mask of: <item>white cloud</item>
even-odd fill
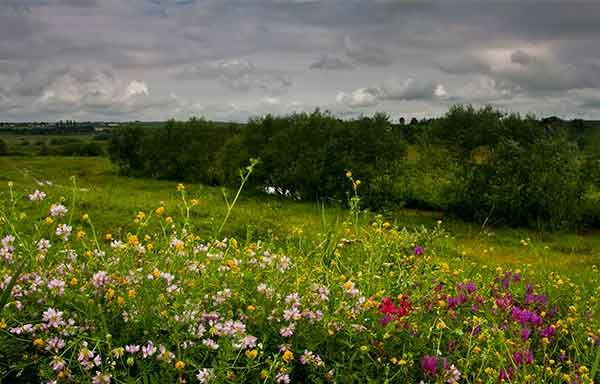
[[[379,100],[379,91],[374,88],[359,88],[348,94],[344,92],[338,92],[336,99],[337,103],[342,103],[352,108],[360,108],[374,106],[378,104]]]

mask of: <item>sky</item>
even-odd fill
[[[506,112],[570,118],[600,119],[600,1],[557,1],[501,0],[495,1],[307,0],[0,0],[0,121],[102,120],[107,121],[185,119],[194,116],[227,121],[242,121],[268,113],[281,114],[322,109],[342,117],[366,116],[378,111],[388,113],[393,119],[441,116],[453,104],[492,105]]]

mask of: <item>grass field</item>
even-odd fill
[[[221,189],[199,185],[120,177],[106,158],[0,157],[0,382],[21,383],[41,382],[122,383],[364,383],[594,383],[600,376],[600,272],[598,268],[600,241],[598,234],[544,233],[518,229],[486,228],[445,218],[440,212],[400,210],[384,217],[328,204],[284,200],[244,189],[222,232],[218,231],[228,211]],[[236,191],[225,191],[231,203]]]
[[[117,169],[105,158],[19,157],[0,157],[0,193],[7,194],[7,181],[13,181],[18,187],[32,190],[49,181],[54,185],[43,185],[44,190],[67,196],[72,192],[71,176],[75,176],[82,208],[94,217],[97,226],[104,230],[110,229],[125,233],[134,227],[133,219],[138,211],[150,212],[162,203],[168,209],[176,206],[180,200],[174,182],[123,177],[117,174]],[[464,252],[467,258],[480,264],[530,264],[545,268],[576,272],[585,270],[594,264],[600,263],[600,235],[596,232],[582,233],[541,233],[526,229],[488,228],[447,218],[440,212],[431,212],[403,209],[384,218],[396,227],[413,229],[422,225],[432,228],[439,219],[450,234],[445,245],[460,254]],[[319,241],[319,234],[341,225],[348,215],[338,204],[292,201],[250,191],[243,191],[239,203],[223,233],[243,238],[249,235],[258,238],[270,237],[284,241],[291,237],[302,237],[314,242]],[[225,214],[226,205],[220,188],[190,183],[187,189],[190,198],[197,198],[201,204],[192,211],[191,220],[201,233],[210,234]],[[364,214],[361,219],[364,226],[374,221],[374,214]],[[130,227],[123,226],[123,216],[132,218]],[[236,191],[227,191],[229,198],[233,197]]]

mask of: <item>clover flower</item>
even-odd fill
[[[60,204],[52,204],[50,208],[50,215],[53,217],[59,217],[61,218],[65,216],[68,211],[68,210],[64,205]]]
[[[28,199],[31,201],[41,201],[45,199],[46,195],[46,193],[42,191],[36,190],[34,192],[28,195]]]

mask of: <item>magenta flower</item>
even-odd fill
[[[421,367],[424,373],[428,375],[435,375],[437,370],[437,358],[434,356],[429,356],[427,355],[422,357],[421,363]]]

